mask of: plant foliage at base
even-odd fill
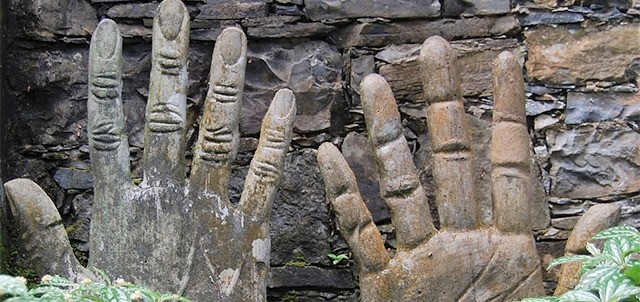
[[[560,257],[552,262],[548,268],[570,262],[583,261],[580,271],[580,282],[575,288],[558,297],[545,297],[524,299],[520,302],[640,302],[640,232],[631,226],[618,226],[602,231],[592,238],[586,247],[590,255],[577,255]],[[601,250],[593,241],[603,241]]]
[[[64,278],[57,276],[44,276],[38,286],[29,290],[26,285],[26,279],[22,277],[16,277],[5,275],[0,275],[0,301],[7,302],[126,302],[132,301],[147,302],[157,302],[168,301],[191,302],[187,299],[174,294],[164,294],[118,279],[112,282],[105,275],[98,271],[103,277],[104,283],[95,283],[88,279],[84,280],[79,283],[74,283]]]

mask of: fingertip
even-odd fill
[[[41,187],[30,179],[20,178],[9,181],[3,185],[7,196],[12,213],[18,219],[31,225],[34,224],[41,226],[48,226],[60,221],[61,219],[57,210],[48,196]]]
[[[296,106],[296,101],[295,94],[289,89],[284,88],[279,90],[276,94],[270,106],[269,110],[273,116],[280,118],[294,117],[297,111]]]
[[[504,51],[494,60],[492,73],[493,79],[494,107],[494,120],[498,121],[505,120],[520,123],[526,123],[526,115],[525,104],[526,98],[524,92],[524,81],[522,73],[522,69],[515,55],[509,51]]]
[[[355,177],[348,164],[336,146],[329,142],[325,142],[318,148],[318,162],[325,185],[329,199],[333,202],[336,197],[348,192],[355,192]]]
[[[161,31],[164,37],[169,40],[174,40],[179,34],[182,29],[183,31],[183,22],[185,18],[189,19],[187,10],[184,4],[179,0],[165,0],[159,5],[158,9],[157,16]]]
[[[103,19],[98,25],[95,30],[91,40],[91,46],[97,47],[96,53],[100,58],[105,59],[111,59],[116,55],[118,47],[120,43],[121,37],[118,25],[114,21],[110,19]]]
[[[232,65],[237,63],[242,57],[246,56],[246,49],[247,41],[246,36],[243,31],[239,28],[235,27],[228,27],[223,30],[217,38],[216,42],[219,46],[219,53],[223,60],[226,65]]]
[[[364,78],[360,85],[361,89],[361,100],[368,132],[371,139],[374,144],[379,146],[396,139],[402,135],[402,126],[400,120],[400,116],[394,96],[390,86],[382,76],[377,74],[370,74]]]
[[[430,103],[448,101],[457,99],[461,97],[461,91],[457,66],[455,51],[446,40],[438,36],[433,36],[425,40],[422,47],[419,58],[423,81],[424,91],[426,101]]]

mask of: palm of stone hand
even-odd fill
[[[189,14],[180,0],[166,0],[159,6],[153,29],[152,65],[145,131],[144,179],[140,186],[133,185],[129,175],[129,153],[122,103],[122,39],[115,21],[104,20],[98,25],[91,42],[89,65],[88,129],[91,160],[95,182],[89,266],[104,270],[111,278],[121,278],[165,291],[177,292],[197,301],[266,301],[266,275],[269,263],[269,215],[290,141],[296,110],[293,93],[285,89],[277,93],[263,121],[261,138],[247,177],[241,200],[237,205],[230,202],[228,196],[230,165],[237,153],[239,137],[238,125],[246,62],[246,37],[239,28],[226,28],[218,37],[211,65],[210,86],[204,106],[199,135],[194,148],[191,175],[185,180],[187,54],[188,50]],[[5,184],[14,215],[23,225],[27,247],[40,274],[60,274],[77,280],[92,274],[75,260],[55,208],[44,192],[32,182],[18,180]],[[47,234],[36,235],[40,227],[52,225]],[[23,194],[25,186],[37,193]]]
[[[455,54],[446,41],[438,36],[425,40],[420,57],[425,95],[430,104],[427,114],[434,159],[433,175],[436,185],[436,202],[442,228],[438,231],[433,226],[426,197],[404,137],[398,111],[390,87],[380,75],[369,75],[361,83],[361,95],[369,137],[373,145],[380,176],[381,195],[390,209],[398,243],[396,255],[390,260],[380,235],[358,191],[355,177],[337,148],[327,143],[320,147],[318,157],[328,196],[335,210],[341,233],[351,248],[360,276],[361,300],[366,301],[509,301],[519,298],[540,295],[542,291],[541,269],[530,227],[529,141],[524,108],[524,86],[520,66],[510,53],[502,53],[494,64],[494,119],[492,153],[493,225],[484,226],[479,223],[470,142],[455,64]]]

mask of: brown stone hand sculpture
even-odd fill
[[[99,268],[112,278],[119,278],[153,287],[159,290],[183,294],[196,301],[266,301],[266,280],[270,254],[269,216],[289,146],[296,110],[294,95],[290,90],[282,89],[276,94],[263,121],[260,141],[248,173],[240,203],[232,204],[228,197],[230,166],[237,153],[239,138],[238,124],[242,97],[246,60],[246,37],[239,28],[227,28],[218,36],[212,59],[209,90],[205,102],[197,140],[194,147],[191,175],[185,179],[187,53],[189,29],[189,13],[180,0],[166,0],[159,6],[153,26],[152,67],[145,130],[144,179],[138,187],[131,182],[129,168],[129,152],[121,97],[122,79],[122,40],[117,26],[112,20],[102,20],[92,38],[89,63],[88,131],[91,161],[95,181],[93,213],[91,227],[89,267]],[[74,259],[54,206],[38,186],[26,180],[16,180],[5,184],[14,215],[21,221],[27,248],[32,256],[40,274],[58,274],[76,279],[91,274]]]
[[[420,56],[425,96],[430,104],[427,114],[434,159],[433,174],[436,186],[436,203],[441,225],[439,230],[434,228],[427,200],[406,141],[395,101],[389,86],[381,76],[373,74],[366,77],[361,84],[362,101],[369,138],[372,143],[380,177],[380,192],[390,210],[398,244],[395,256],[390,259],[379,233],[359,193],[354,175],[336,147],[327,142],[320,147],[318,158],[328,197],[336,213],[340,231],[350,247],[357,265],[362,301],[511,301],[522,297],[539,296],[543,293],[540,262],[530,230],[530,150],[530,141],[526,126],[524,86],[520,66],[510,53],[502,53],[493,65],[494,101],[492,157],[493,223],[484,226],[479,222],[472,153],[453,49],[440,36],[425,40]]]

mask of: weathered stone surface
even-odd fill
[[[57,35],[66,36],[88,36],[92,34],[98,22],[97,12],[87,1],[81,0],[45,1],[15,0],[9,2],[9,9],[17,20],[18,24],[15,28],[20,34],[29,38],[37,40],[52,41],[61,38]]]
[[[578,216],[571,216],[569,217],[562,217],[554,218],[551,220],[551,224],[554,228],[566,230],[571,230],[574,228],[580,217]]]
[[[303,132],[315,132],[328,129],[332,126],[339,124],[344,112],[338,109],[346,105],[342,90],[342,64],[341,57],[338,51],[327,43],[319,41],[283,41],[279,42],[257,42],[249,45],[247,70],[242,113],[240,125],[243,134],[255,134],[259,132],[261,119],[272,97],[278,89],[288,87],[296,94],[298,114],[295,124],[297,131]]]
[[[599,93],[567,93],[567,107],[565,111],[565,123],[575,125],[585,123],[589,123],[609,121],[617,119],[625,120],[637,118],[640,114],[640,94],[621,94]]]
[[[422,18],[435,17],[440,14],[440,2],[433,0],[417,0],[403,1],[401,5],[390,2],[381,1],[359,0],[342,1],[320,0],[305,0],[305,8],[310,19],[314,21],[319,21],[325,19],[336,19],[351,18],[370,17],[393,18]]]
[[[542,114],[537,116],[534,118],[534,129],[537,131],[543,130],[559,123],[560,123],[560,118],[550,115],[546,114]]]
[[[535,158],[533,151],[531,153],[531,169],[530,173],[531,181],[531,213],[530,217],[532,230],[541,230],[546,228],[550,225],[551,221],[550,209],[548,205],[548,200],[547,195],[541,174],[543,173]]]
[[[106,13],[109,18],[128,18],[135,19],[154,18],[159,3],[155,2],[149,3],[138,3],[124,4],[116,5],[110,8]]]
[[[560,269],[558,267],[554,267],[550,269],[547,269],[552,261],[564,255],[564,251],[565,241],[543,241],[541,242],[537,242],[536,245],[541,261],[541,265],[543,269],[543,280],[547,282],[556,282],[558,278]]]
[[[480,15],[503,14],[510,12],[511,6],[510,8],[511,1],[507,0],[444,0],[442,6],[444,16],[461,16],[459,15],[468,16]]]
[[[444,19],[433,21],[400,21],[392,23],[366,23],[352,24],[334,32],[332,37],[339,49],[360,46],[381,47],[392,44],[415,43],[421,43],[427,38],[435,35],[439,35],[448,40],[452,40],[485,37],[495,37],[516,32],[520,27],[518,20],[513,16],[503,16],[501,17],[471,18],[465,19]]]
[[[551,130],[547,132],[547,142],[551,156],[551,168],[550,173],[553,183],[551,193],[554,197],[575,198],[591,198],[636,192],[640,189],[640,160],[637,155],[639,151],[640,135],[627,125],[609,122],[593,126],[582,126],[561,130]]]
[[[9,205],[21,238],[25,241],[23,246],[29,255],[30,263],[39,275],[50,274],[62,275],[76,282],[88,277],[93,277],[92,273],[80,265],[78,261],[74,256],[66,233],[61,223],[61,218],[52,201],[42,189],[33,181],[26,179],[15,179],[4,184]]]
[[[351,289],[356,287],[356,283],[350,270],[342,269],[327,269],[311,266],[302,267],[290,266],[274,267],[270,269],[267,284],[268,288],[277,288],[284,287],[326,289],[326,288],[345,289]]]
[[[476,172],[476,182],[481,221],[485,224],[490,223],[493,214],[492,210],[493,204],[491,196],[491,187],[490,174],[491,168],[490,155],[491,135],[490,124],[471,115],[467,114],[466,116],[471,127],[471,135]],[[536,230],[546,228],[550,222],[550,212],[544,188],[541,180],[540,173],[541,173],[532,155],[532,166],[531,173],[532,185],[531,208],[531,216],[532,229]],[[420,177],[422,182],[425,187],[430,200],[433,200],[434,184],[432,176],[432,154],[431,145],[426,135],[423,134],[419,136],[418,141],[421,147],[416,153],[415,158],[416,165],[420,172]]]
[[[529,77],[536,81],[548,83],[563,84],[582,84],[589,80],[604,80],[618,82],[624,82],[628,80],[625,72],[640,55],[640,48],[638,44],[640,33],[640,23],[631,23],[602,30],[582,28],[575,30],[564,27],[542,27],[533,29],[525,33],[525,41],[528,48],[528,59],[525,65]]]
[[[490,95],[492,91],[491,76],[491,63],[499,53],[506,50],[514,52],[519,59],[524,60],[524,55],[519,49],[518,41],[514,39],[504,39],[498,40],[488,39],[455,42],[451,44],[457,52],[462,93],[466,96],[479,95]],[[415,76],[419,72],[418,53],[420,49],[419,44],[411,47],[407,46],[394,47],[392,51],[388,51],[381,57],[392,62],[380,66],[379,72],[388,82],[394,91],[396,98],[416,102],[424,102],[423,90],[421,79]]]
[[[580,218],[567,241],[565,249],[565,255],[589,254],[586,247],[588,241],[599,232],[616,225],[620,219],[620,206],[612,203],[608,204],[597,204],[592,207]],[[579,282],[579,272],[581,264],[575,263],[567,263],[562,265],[559,279],[558,280],[558,285],[554,294],[560,295],[574,288]]]
[[[298,23],[294,24],[283,24],[275,26],[265,26],[249,28],[247,32],[250,37],[263,38],[283,38],[306,37],[323,36],[335,29],[335,27],[321,23]]]
[[[90,228],[91,212],[93,204],[93,196],[91,193],[85,192],[74,197],[72,201],[72,212],[74,217],[73,221],[64,222],[67,234],[73,246],[80,251],[85,252],[89,251]]]
[[[93,176],[90,171],[86,171],[70,168],[60,168],[54,173],[54,178],[58,185],[65,189],[89,189],[93,188]]]
[[[352,104],[359,104],[359,97],[360,83],[365,76],[374,72],[375,65],[374,56],[370,55],[363,55],[351,60],[350,65],[350,69],[349,88],[351,96]]]
[[[559,24],[576,23],[584,21],[584,17],[583,14],[571,12],[564,11],[560,12],[531,12],[525,15],[520,18],[520,22],[522,26],[528,26],[544,24]]]
[[[342,145],[342,153],[345,159],[356,176],[360,193],[363,199],[372,215],[373,221],[378,223],[390,220],[389,212],[380,195],[379,178],[373,153],[371,143],[365,135],[353,132],[350,132],[345,138]]]
[[[526,110],[527,116],[537,116],[544,113],[554,110],[560,110],[565,108],[565,104],[563,102],[555,101],[539,101],[527,99],[526,106]]]
[[[62,146],[77,145],[86,140],[86,132],[82,130],[86,127],[86,79],[87,49],[72,47],[64,51],[53,50],[46,52],[15,48],[8,53],[5,67],[5,72],[12,75],[8,80],[9,86],[16,92],[6,96],[16,105],[12,114],[16,117],[8,126],[8,135],[15,137],[16,146],[29,145]],[[52,103],[48,100],[58,100]]]
[[[279,15],[300,16],[305,16],[305,14],[301,8],[301,7],[295,5],[281,4],[279,3],[272,7],[273,14]]]
[[[286,265],[289,261],[299,261],[326,266],[330,265],[330,260],[326,255],[332,251],[331,243],[331,231],[328,205],[325,200],[322,178],[317,166],[316,151],[311,148],[287,154],[282,182],[273,205],[271,223],[271,236],[272,240],[271,257],[271,265],[278,266]]]
[[[210,0],[198,6],[200,12],[196,18],[201,19],[222,20],[229,19],[260,18],[268,15],[268,7],[265,1],[257,0],[243,0],[239,1],[229,0]]]

